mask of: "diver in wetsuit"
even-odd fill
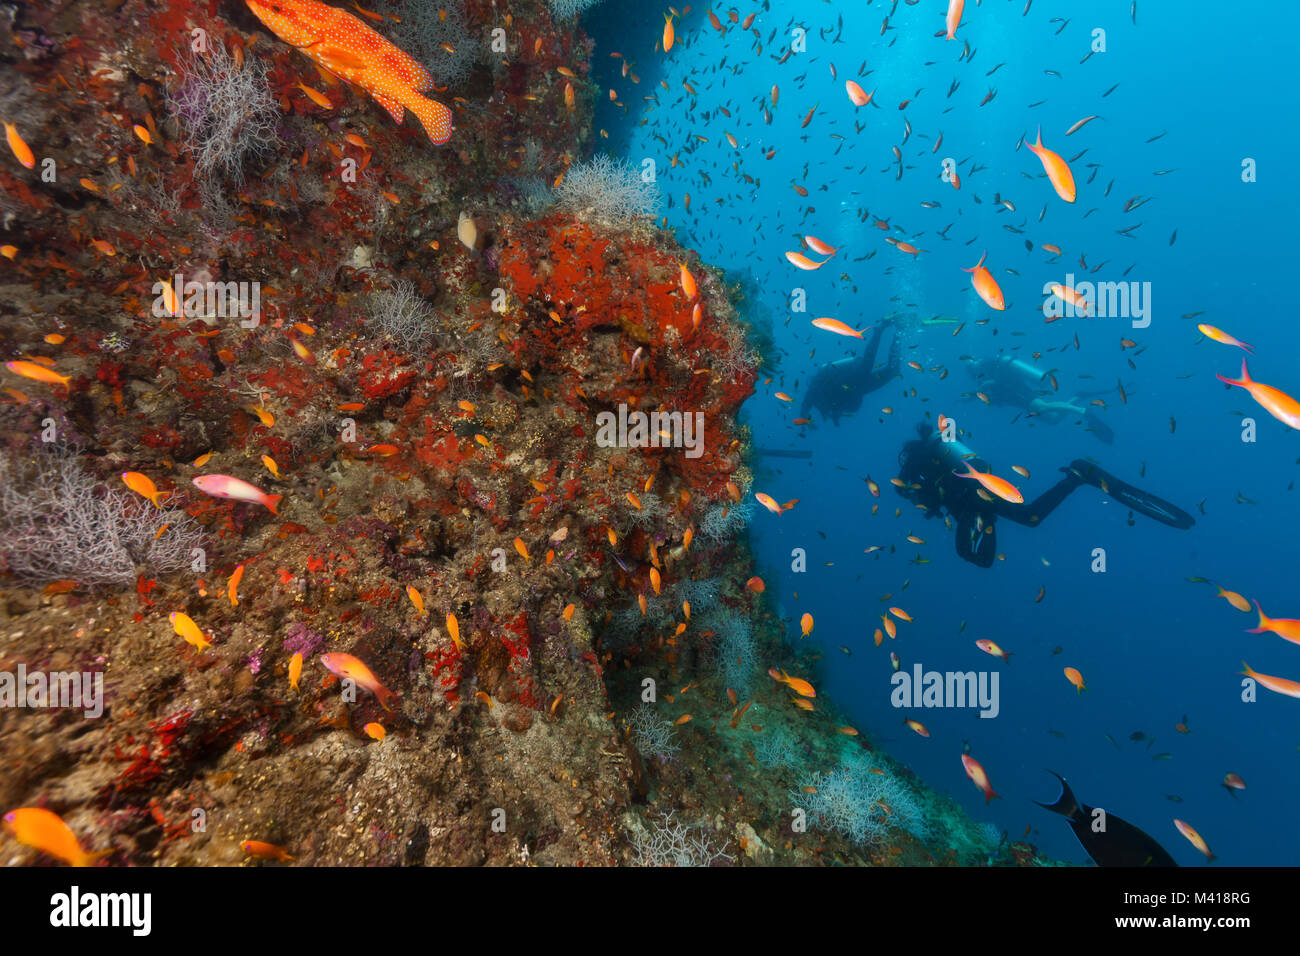
[[[1039,525],[1075,488],[1087,483],[1134,510],[1172,527],[1186,529],[1194,526],[1194,519],[1182,509],[1122,481],[1092,463],[1079,459],[1060,469],[1066,476],[1034,500],[1017,505],[992,495],[988,501],[978,494],[979,482],[962,477],[967,462],[980,471],[989,471],[988,466],[960,441],[944,442],[939,432],[924,422],[917,426],[918,439],[906,443],[899,455],[899,477],[904,483],[898,492],[926,509],[927,517],[938,517],[944,509],[956,522],[956,547],[959,557],[980,567],[991,567],[997,552],[995,524],[998,516],[1030,528]]]
[[[971,360],[968,369],[979,382],[981,390],[993,404],[1015,406],[1054,424],[1069,416],[1080,416],[1098,439],[1108,444],[1113,442],[1113,431],[1085,401],[1103,394],[1113,389],[1079,393],[1067,400],[1057,399],[1043,384],[1047,373],[1024,361],[1003,354],[995,357]]]
[[[807,418],[811,409],[815,408],[837,425],[841,416],[858,410],[865,395],[882,387],[900,374],[901,346],[897,327],[890,347],[887,363],[879,369],[873,368],[885,329],[897,322],[890,316],[878,322],[862,356],[849,357],[827,364],[816,372],[804,394],[800,412],[801,416]]]

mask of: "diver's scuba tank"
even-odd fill
[[[927,428],[921,436],[926,443],[927,450],[932,454],[935,459],[948,466],[950,470],[965,474],[965,470],[962,466],[968,461],[980,461],[977,455],[964,443],[958,440],[944,441],[941,434],[938,430],[931,430]],[[920,427],[917,432],[922,432]]]

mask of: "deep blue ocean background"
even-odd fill
[[[1207,577],[1260,602],[1273,617],[1300,617],[1295,561],[1299,436],[1213,374],[1237,375],[1243,352],[1202,339],[1194,326],[1206,321],[1254,345],[1253,377],[1300,395],[1293,231],[1300,96],[1287,76],[1293,4],[1138,1],[1136,26],[1127,0],[1032,0],[968,0],[956,40],[943,40],[945,0],[893,5],[876,0],[732,5],[742,19],[753,11],[763,50],[734,23],[720,39],[700,6],[676,21],[677,46],[660,52],[661,8],[612,0],[588,14],[607,150],[636,162],[654,158],[668,224],[706,262],[755,279],[774,320],[780,367],[745,405],[756,448],[810,450],[809,461],[759,457],[754,490],[800,504],[779,517],[758,509],[751,529],[760,571],[796,642],[800,614],[811,611],[826,667],[817,687],[889,752],[983,819],[1066,860],[1088,861],[1064,821],[1029,802],[1056,798],[1048,767],[1067,777],[1080,800],[1118,814],[1152,834],[1185,866],[1205,860],[1174,828],[1175,816],[1193,824],[1225,865],[1295,865],[1300,845],[1293,786],[1300,768],[1300,702],[1260,689],[1258,703],[1241,702],[1241,660],[1262,672],[1300,680],[1300,647],[1243,630],[1256,622],[1187,576]],[[999,522],[997,543],[1007,559],[986,570],[961,562],[941,522],[926,519],[890,487],[900,448],[926,413],[954,416],[973,449],[1032,498],[1059,478],[1057,468],[1082,455],[1195,514],[1197,526],[1182,532],[1149,521],[1085,486],[1036,530]],[[794,427],[802,390],[819,364],[853,353],[863,343],[812,329],[811,318],[832,315],[859,329],[898,309],[968,321],[911,330],[903,359],[918,362],[838,426]],[[1052,426],[977,402],[959,355],[993,355],[1003,348],[1056,372],[1062,391],[1123,381],[1130,397],[1099,412],[1117,436],[1109,447],[1071,421]],[[992,721],[962,710],[896,711],[889,703],[892,649],[907,668],[1001,671],[1001,713]],[[1153,322],[1142,330],[1121,319],[1042,319],[1043,283],[1085,278],[1078,255],[1108,266],[1086,279],[1151,282]],[[1072,161],[1079,199],[1069,206],[1054,194],[1034,156],[1016,143],[1041,125],[1045,144]],[[798,272],[784,260],[806,232],[843,248],[820,272]],[[983,252],[1008,301],[1000,315],[978,301],[964,272]],[[986,805],[959,762],[965,741],[1004,799]],[[877,649],[870,636],[887,606],[905,607],[915,619]],[[778,65],[793,19],[808,30],[807,50]],[[850,77],[875,94],[875,105],[854,109],[843,88]],[[939,158],[960,160],[961,191],[939,181]],[[913,129],[900,182],[891,163],[907,119]],[[1009,665],[979,652],[974,640],[990,637],[1013,655]],[[927,250],[914,260],[883,241],[888,234]],[[1220,784],[1226,772],[1240,773],[1249,788],[1233,797]],[[1080,696],[1062,674],[1066,665],[1081,670],[1089,690]],[[860,221],[860,209],[902,228],[887,233]],[[924,721],[933,736],[923,740],[902,725],[905,715]],[[1242,412],[1257,420],[1258,441],[1241,441]],[[781,88],[770,126],[761,115],[773,83]],[[790,313],[794,288],[807,289],[808,312]],[[791,572],[791,549],[807,549],[807,572]],[[1106,549],[1107,573],[1091,573],[1092,548]],[[1108,48],[1080,65],[1100,27]],[[1244,158],[1256,160],[1258,182],[1242,182]],[[1094,112],[1102,117],[1066,138],[1070,125]],[[1046,241],[1065,250],[1058,263],[1037,247]],[[1015,214],[994,207],[995,191],[1016,204]],[[619,76],[623,53],[641,83]],[[865,475],[882,485],[879,501],[869,496]],[[1126,215],[1126,198],[1153,197]],[[830,43],[842,14],[842,44]],[[1140,221],[1132,239],[1115,233]]]

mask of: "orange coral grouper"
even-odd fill
[[[442,104],[418,94],[433,87],[433,79],[422,65],[360,20],[344,11],[313,0],[244,0],[252,12],[279,38],[292,45],[324,68],[366,91],[400,123],[407,108],[416,114],[434,144],[448,142],[452,132],[451,111]]]

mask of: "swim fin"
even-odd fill
[[[1134,510],[1166,525],[1181,529],[1189,529],[1196,523],[1191,515],[1174,505],[1148,492],[1143,491],[1112,475],[1094,464],[1077,458],[1067,469],[1086,483],[1098,488],[1106,494]]]

